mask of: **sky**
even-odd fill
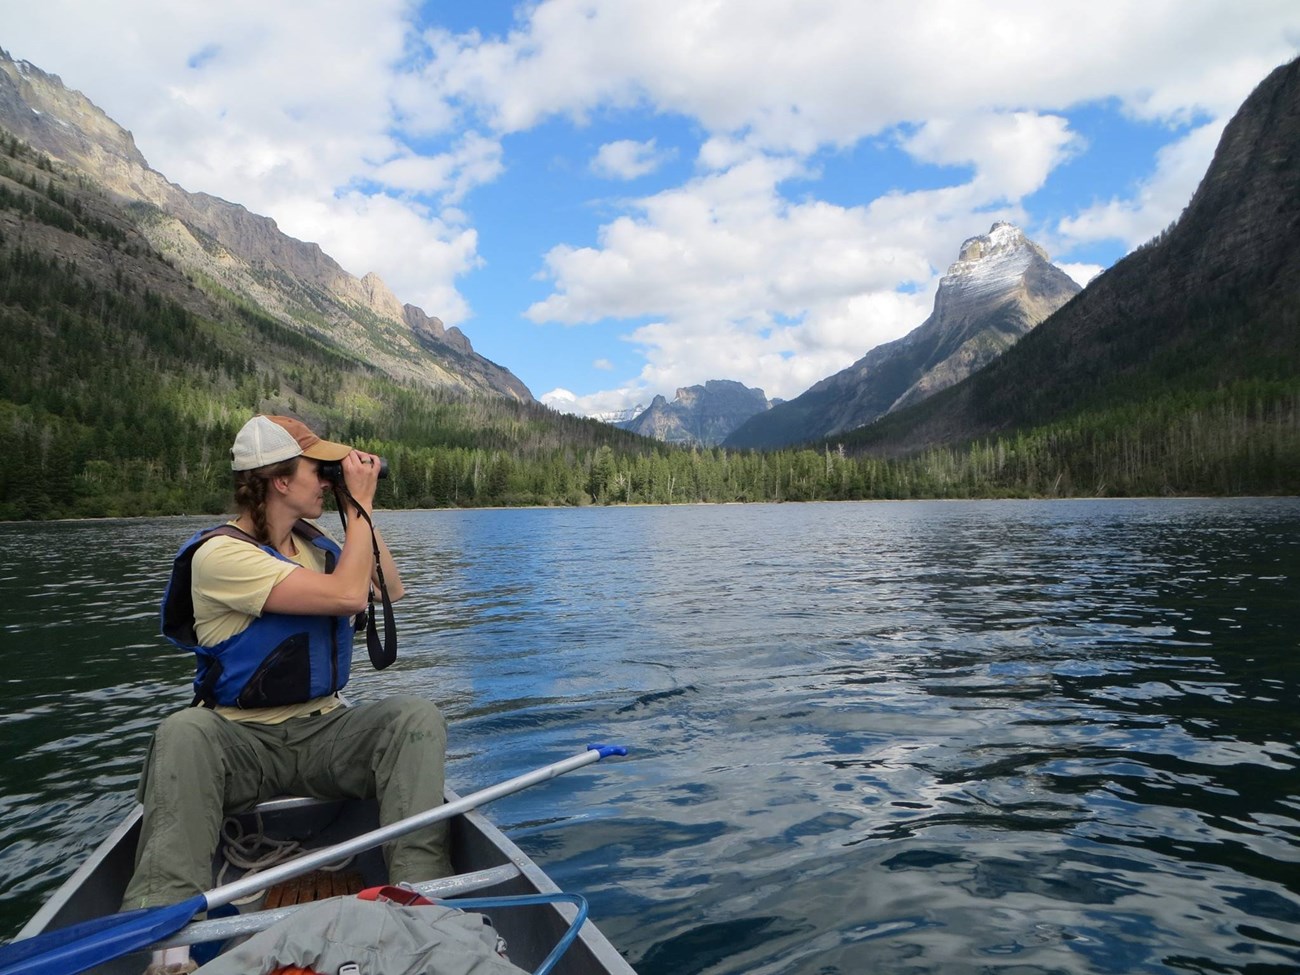
[[[1082,284],[1176,220],[1204,173],[1226,122],[1267,73],[1300,53],[1300,4],[1292,0],[688,0],[314,0],[229,0],[208,4],[152,0],[0,0],[0,49],[64,79],[130,132],[150,165],[187,190],[213,194],[273,218],[287,235],[317,243],[353,275],[377,272],[398,297],[463,330],[479,353],[513,371],[541,401],[566,412],[593,414],[629,408],[712,379],[735,380],[786,400],[926,320],[940,279],[966,240],[1008,219]]]

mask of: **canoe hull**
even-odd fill
[[[137,806],[31,919],[17,937],[24,938],[117,911],[133,867],[141,814]],[[452,860],[458,875],[472,875],[478,880],[468,896],[497,897],[560,892],[556,886],[536,864],[479,812],[471,810],[450,820]],[[290,800],[265,804],[259,808],[263,832],[278,837],[310,837],[311,847],[328,846],[377,826],[375,802]],[[560,904],[483,910],[507,944],[511,961],[525,970],[534,970],[568,929],[577,911],[571,904]],[[579,936],[554,969],[555,975],[635,975],[633,970],[590,920],[585,923]],[[382,854],[377,849],[360,854],[348,869],[359,872],[366,886],[386,883]],[[134,954],[94,970],[99,975],[139,975],[148,961],[145,954]],[[222,858],[214,859],[214,887]],[[254,829],[255,817],[251,813],[242,819]],[[237,877],[229,873],[219,882],[229,882]],[[460,798],[448,789],[448,802]],[[240,910],[257,910],[256,903]]]

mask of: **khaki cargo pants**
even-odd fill
[[[212,887],[211,865],[223,817],[279,795],[299,795],[330,799],[378,797],[380,824],[385,825],[443,803],[446,722],[435,704],[415,697],[398,697],[336,709],[326,714],[295,718],[277,725],[231,721],[206,708],[192,707],[164,718],[150,745],[137,795],[145,808],[135,870],[123,900],[122,910],[176,903]],[[452,874],[446,847],[447,825],[440,823],[394,840],[384,851],[392,883],[421,881]]]

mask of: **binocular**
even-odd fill
[[[321,477],[335,483],[341,483],[343,479],[343,473],[340,461],[321,461],[319,465],[319,473]],[[388,475],[388,461],[382,457],[378,459],[379,465],[379,478],[384,480]]]

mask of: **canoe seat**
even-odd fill
[[[270,909],[307,903],[332,897],[359,893],[364,887],[362,876],[358,871],[331,871],[319,870],[304,876],[285,881],[269,889],[262,908]]]

